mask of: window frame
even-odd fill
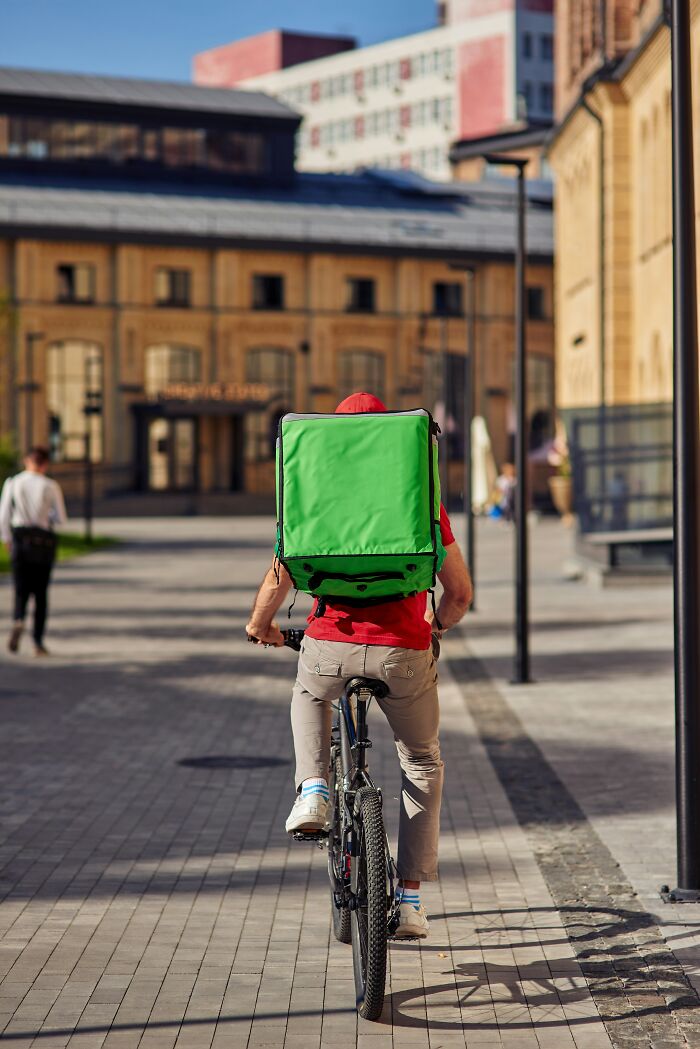
[[[252,273],[251,278],[251,309],[258,311],[270,311],[279,312],[285,310],[285,275],[278,273]],[[268,291],[275,286],[272,282],[277,282],[278,295],[261,294],[263,288],[267,287]],[[271,298],[279,301],[270,301]]]
[[[90,262],[76,262],[72,263],[58,262],[55,267],[56,289],[56,303],[64,305],[92,305],[95,301],[96,269],[95,264]],[[85,271],[88,279],[89,291],[84,295],[79,294],[77,288],[78,282],[77,277],[78,271]],[[62,276],[62,271],[66,271],[66,277],[68,272],[72,273],[70,280],[72,289],[62,294],[60,287]]]
[[[154,297],[155,305],[160,308],[190,308],[192,304],[191,298],[192,286],[192,270],[182,267],[158,266],[154,271]],[[160,297],[158,287],[159,281],[165,277],[168,287],[167,297]],[[179,282],[182,282],[183,288],[178,288]]]
[[[432,282],[432,294],[433,298],[432,309],[432,315],[439,317],[465,317],[464,300],[464,284],[460,281],[437,280]],[[444,301],[443,308],[439,308],[439,301],[440,293],[437,289],[443,289]],[[457,300],[453,303],[449,302],[452,295]]]
[[[346,276],[346,296],[345,313],[376,313],[376,287],[377,283],[375,277],[368,277]]]
[[[528,285],[526,288],[526,313],[528,320],[541,321],[547,319],[546,306],[546,288],[542,285]]]

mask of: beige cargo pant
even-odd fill
[[[292,699],[291,715],[296,761],[297,790],[305,779],[319,777],[328,778],[333,703],[338,700],[348,679],[363,676],[383,680],[389,688],[388,696],[378,702],[394,734],[401,770],[402,783],[397,863],[399,877],[411,881],[437,880],[439,820],[443,781],[443,771],[438,738],[439,714],[436,664],[431,650],[424,651],[319,640],[304,637]]]

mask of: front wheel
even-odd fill
[[[387,866],[385,848],[385,836],[380,795],[373,788],[363,788],[356,794],[354,812],[358,846],[357,853],[352,862],[357,865],[357,890],[351,915],[351,926],[354,972],[358,1013],[365,1019],[376,1020],[381,1014],[384,1001],[386,973],[388,904],[387,891]]]

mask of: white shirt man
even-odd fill
[[[29,597],[34,596],[34,642],[36,655],[48,654],[43,642],[47,613],[47,594],[53,560],[52,554],[43,552],[34,545],[38,541],[41,546],[41,534],[29,534],[23,530],[31,529],[49,532],[57,525],[65,522],[67,518],[63,496],[59,484],[45,475],[50,461],[48,454],[44,448],[33,448],[24,460],[25,470],[5,482],[0,499],[0,538],[11,552],[15,595],[13,625],[7,646],[12,653],[17,652],[22,634]]]

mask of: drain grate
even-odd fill
[[[212,755],[180,759],[177,764],[184,767],[203,769],[251,769],[269,767],[285,766],[289,764],[288,760],[276,757],[247,755]]]

